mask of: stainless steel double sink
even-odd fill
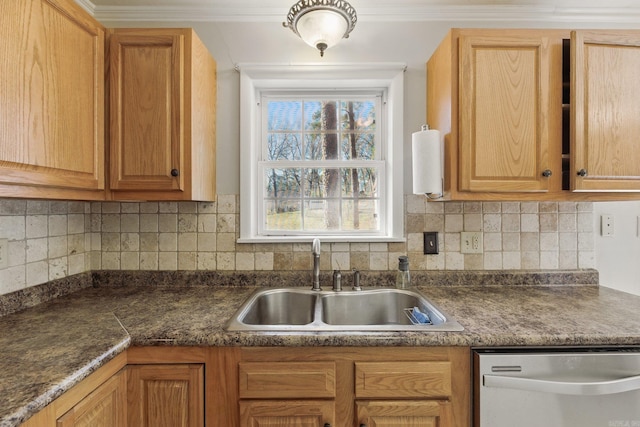
[[[256,291],[248,298],[224,327],[229,331],[278,332],[323,332],[340,331],[344,332],[401,331],[462,331],[463,327],[437,307],[418,291],[410,289],[378,288],[356,291],[316,291],[306,288],[269,288]],[[414,308],[428,317],[429,323],[418,322],[413,312]]]

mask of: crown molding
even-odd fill
[[[525,21],[529,22],[606,23],[630,23],[637,24],[640,20],[640,7],[560,7],[548,4],[536,5],[419,5],[414,1],[404,0],[389,6],[388,2],[374,1],[357,7],[359,22],[460,22],[469,21],[478,22]],[[184,4],[143,6],[112,5],[108,6],[96,5],[90,0],[74,0],[100,21],[149,21],[238,22],[281,22],[285,19],[288,8],[261,5],[258,1],[254,5],[242,7],[225,5]]]
[[[96,6],[89,0],[76,0],[74,1],[90,14],[95,16],[95,12]]]

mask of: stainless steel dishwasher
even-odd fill
[[[474,427],[640,427],[640,347],[628,348],[587,348],[566,350],[552,349],[474,349]]]

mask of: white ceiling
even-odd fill
[[[357,11],[359,21],[389,22],[394,21],[550,21],[558,22],[635,23],[640,22],[640,1],[636,0],[435,0],[349,0]],[[289,9],[296,0],[75,0],[99,20],[108,21],[182,21],[243,22],[272,22],[283,21]]]

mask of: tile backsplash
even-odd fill
[[[91,270],[182,270],[259,271],[307,270],[311,268],[310,244],[236,244],[239,233],[239,196],[219,194],[217,202],[76,202],[2,199],[0,203],[0,237],[9,239],[8,267],[0,270],[0,295],[55,279]],[[553,270],[595,268],[592,202],[427,202],[423,196],[406,195],[405,200],[405,243],[336,243],[323,245],[321,264],[323,270],[356,268],[365,271],[396,270],[398,255],[409,254],[411,270]],[[480,231],[483,235],[483,254],[461,254],[461,231]],[[440,254],[423,256],[423,231],[438,231]]]

